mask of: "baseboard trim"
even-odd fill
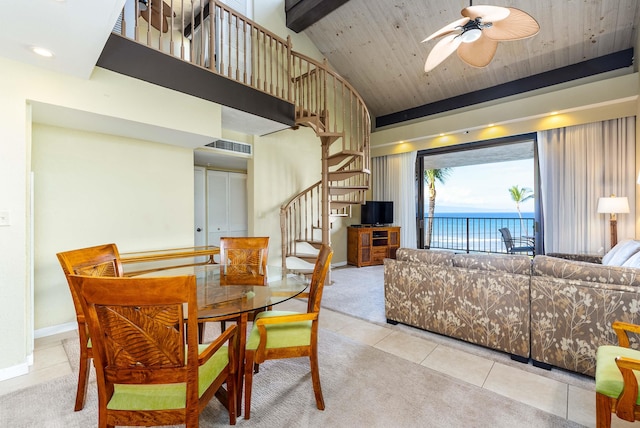
[[[67,323],[43,328],[35,330],[34,334],[34,338],[36,339],[50,336],[75,330],[77,330],[77,324],[75,321]]]
[[[0,369],[0,381],[2,381],[28,374],[30,365],[32,365],[33,355],[30,355],[25,362],[11,367]],[[31,361],[31,364],[28,362]]]

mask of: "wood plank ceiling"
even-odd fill
[[[437,40],[421,43],[424,38],[445,25],[461,17],[460,10],[470,5],[468,0],[350,0],[303,30],[336,70],[352,84],[363,97],[373,116],[378,118],[459,96],[580,63],[634,47],[637,42],[637,26],[640,20],[640,0],[494,0],[486,3],[497,6],[515,7],[528,13],[537,20],[541,28],[536,36],[524,40],[500,42],[494,60],[486,68],[475,68],[465,64],[454,54],[429,73],[424,73],[424,62]],[[562,69],[558,74],[566,74],[570,80],[570,69]],[[616,68],[630,65],[630,59],[626,62]],[[574,71],[585,67],[577,66]]]

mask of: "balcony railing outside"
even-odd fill
[[[491,253],[507,253],[499,228],[509,228],[512,236],[516,241],[516,246],[520,246],[517,242],[522,237],[528,237],[533,241],[535,221],[533,218],[523,218],[522,221],[518,218],[484,217],[434,217],[432,237],[430,248],[435,249],[444,249],[470,253],[476,252]],[[429,217],[424,218],[425,231],[428,226]]]

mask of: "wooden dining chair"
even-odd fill
[[[200,414],[214,395],[218,395],[228,411],[230,424],[236,424],[236,408],[237,326],[232,325],[208,345],[198,345],[198,313],[196,279],[194,275],[166,277],[128,277],[112,278],[70,275],[71,283],[80,299],[93,343],[98,391],[98,426],[102,428],[117,426],[142,426],[186,424],[187,428],[198,427]],[[227,390],[221,389],[226,382]]]
[[[123,276],[123,270],[117,246],[113,243],[57,253],[57,257],[66,277],[72,297],[77,319],[80,351],[78,381],[74,411],[80,411],[84,406],[92,356],[93,356],[91,342],[80,301],[71,284],[69,276],[75,274],[93,276],[99,276],[116,277]]]
[[[269,237],[221,237],[219,247],[220,255],[220,285],[267,285],[267,268]],[[226,325],[226,321],[235,319],[233,317],[226,317],[223,319],[217,318],[206,321],[220,321],[222,330],[224,330]],[[252,322],[257,312],[248,314],[248,320]],[[201,338],[204,334],[204,324],[201,324]]]
[[[315,264],[308,293],[302,293],[308,300],[306,313],[301,313],[286,311],[265,311],[258,314],[247,342],[245,356],[245,402],[244,419],[250,419],[252,384],[255,364],[261,364],[266,360],[309,356],[313,387],[317,408],[323,411],[325,407],[321,389],[317,350],[318,320],[324,284],[333,254],[329,246],[323,244]]]
[[[220,239],[220,265],[221,269],[220,278],[221,285],[267,285],[267,269],[269,237],[224,237]]]
[[[606,345],[598,347],[596,358],[596,373],[595,378],[596,400],[596,428],[610,428],[612,412],[616,414],[621,419],[632,422],[640,419],[640,404],[638,400],[639,389],[637,376],[640,371],[640,350],[631,349],[628,333],[640,334],[640,325],[616,321],[612,326],[618,337],[619,346]]]

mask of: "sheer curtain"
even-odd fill
[[[373,187],[372,192],[373,200],[385,200],[394,202],[394,224],[401,227],[400,234],[400,242],[402,247],[411,248],[417,248],[416,221],[416,195],[415,166],[417,151],[395,155],[391,155],[372,158],[372,167]]]
[[[610,249],[609,214],[597,214],[598,198],[612,195],[628,197],[631,213],[618,215],[618,240],[635,237],[635,195],[636,191],[635,162],[635,116],[612,120],[538,132],[538,144],[541,198],[545,253],[554,252],[602,254]]]

